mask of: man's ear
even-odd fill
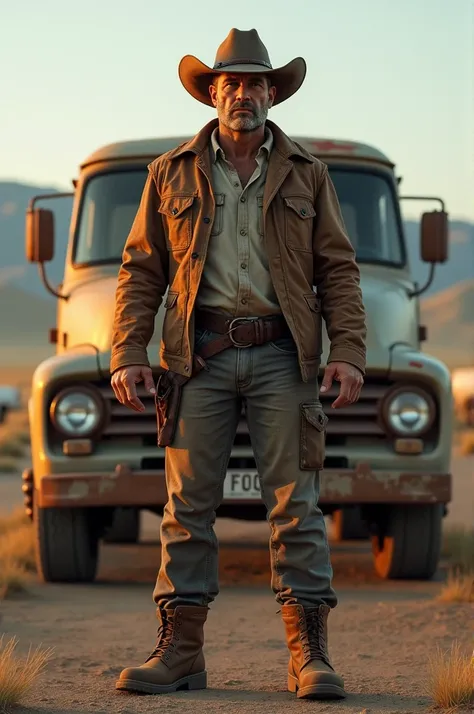
[[[276,87],[272,86],[270,86],[269,91],[269,106],[270,108],[273,106],[276,96]]]
[[[212,83],[209,87],[209,92],[211,99],[212,102],[215,108],[217,105],[217,90],[215,84]]]

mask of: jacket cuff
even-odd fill
[[[119,369],[126,366],[139,365],[150,366],[148,358],[147,352],[135,347],[128,347],[111,355],[110,366],[110,374],[112,374]]]
[[[363,375],[365,375],[366,359],[359,352],[347,347],[342,346],[331,349],[327,362],[328,364],[331,362],[345,362],[351,364],[359,369]]]

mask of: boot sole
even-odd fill
[[[343,699],[347,697],[345,690],[340,686],[335,684],[323,683],[299,688],[296,678],[290,677],[288,679],[288,691],[296,694],[298,698],[320,700],[328,700]]]
[[[184,677],[168,685],[161,685],[143,681],[128,679],[118,680],[116,683],[116,689],[147,694],[162,694],[171,693],[184,690],[198,690],[207,688],[207,671]]]

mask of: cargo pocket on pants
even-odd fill
[[[320,402],[309,402],[300,404],[300,469],[305,470],[319,470],[323,468],[325,455],[326,427],[328,422],[328,418],[324,412]]]

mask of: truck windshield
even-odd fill
[[[331,168],[330,173],[338,195],[347,231],[355,249],[358,263],[379,263],[400,266],[405,265],[405,254],[395,204],[393,188],[387,178],[381,173],[350,168]],[[73,263],[83,265],[102,263],[120,262],[124,245],[136,213],[147,174],[146,170],[140,169],[99,174],[88,181],[82,203],[76,235]]]

